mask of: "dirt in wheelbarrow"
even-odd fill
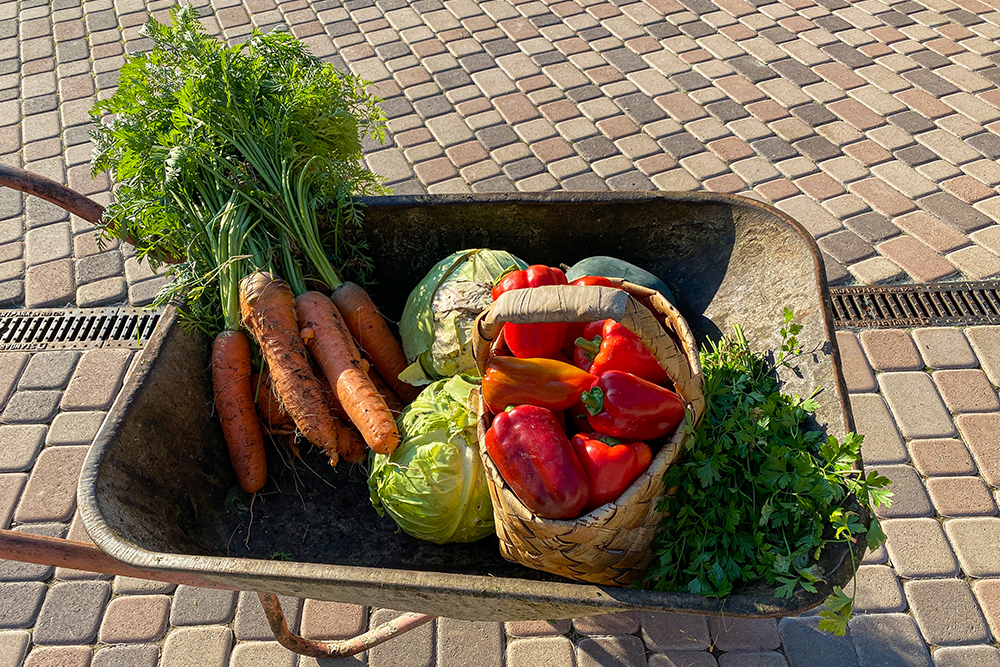
[[[234,485],[227,495],[227,511],[223,520],[231,534],[226,555],[345,565],[435,571],[466,574],[482,574],[557,581],[561,578],[505,561],[500,555],[497,538],[493,535],[473,543],[438,545],[414,538],[400,530],[389,515],[379,516],[369,500],[366,466],[342,462],[332,469],[325,456],[302,440],[302,461],[295,459],[282,443],[269,446],[269,477],[266,487],[253,499]]]

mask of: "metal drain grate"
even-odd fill
[[[927,285],[865,286],[830,288],[834,320],[837,327],[859,327],[969,326],[1000,323],[1000,281],[960,282]]]
[[[28,351],[41,350],[110,348],[138,349],[149,339],[160,317],[160,312],[141,308],[120,307],[115,308],[33,310],[0,311],[0,351],[24,350]]]

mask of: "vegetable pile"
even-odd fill
[[[483,442],[500,475],[522,503],[539,518],[571,519],[618,499],[650,465],[654,452],[685,418],[685,402],[667,386],[668,376],[638,336],[622,325],[611,319],[587,323],[504,323],[503,345],[487,363],[482,381],[482,399],[495,416]],[[568,284],[564,271],[536,264],[502,277],[492,291],[494,300],[509,290]],[[606,277],[586,276],[573,281],[572,286],[614,286]]]
[[[107,234],[132,242],[139,258],[171,262],[170,281],[158,296],[157,303],[179,300],[184,324],[214,336],[212,373],[217,409],[240,485],[247,493],[261,489],[267,477],[262,430],[254,407],[262,405],[266,424],[277,430],[291,427],[326,453],[333,466],[341,459],[363,462],[368,450],[390,454],[401,441],[391,409],[417,393],[397,377],[407,364],[401,348],[363,288],[341,276],[363,278],[369,262],[350,232],[361,220],[353,195],[381,192],[376,177],[361,166],[361,136],[382,137],[382,114],[362,82],[309,55],[302,43],[287,34],[253,32],[245,44],[229,47],[205,33],[191,5],[171,10],[172,27],[150,21],[142,30],[154,43],[150,53],[129,57],[114,95],[94,106],[94,174],[107,169],[119,186],[105,216]],[[252,366],[258,365],[257,384],[250,383]]]
[[[792,323],[793,314],[786,310],[782,349],[775,360],[751,351],[741,329],[701,353],[708,411],[687,442],[684,462],[670,467],[665,476],[666,487],[678,490],[664,497],[660,508],[668,512],[653,546],[657,558],[647,574],[647,585],[658,590],[691,592],[714,597],[727,597],[739,584],[762,579],[776,588],[776,597],[791,597],[798,587],[815,593],[815,584],[827,575],[817,563],[824,548],[835,541],[852,543],[863,534],[870,549],[876,548],[886,539],[873,515],[866,524],[859,508],[889,503],[888,479],[874,471],[863,474],[854,469],[863,437],[849,432],[843,441],[806,429],[805,422],[818,406],[813,397],[804,399],[783,394],[774,371],[799,352],[796,337],[802,326]],[[837,587],[821,613],[820,628],[844,635],[854,599]]]

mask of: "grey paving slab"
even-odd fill
[[[478,622],[441,618],[436,622],[437,630],[435,653],[435,664],[439,667],[459,667],[463,665],[475,663],[484,667],[501,667],[504,650],[504,641],[503,624],[496,622]],[[644,651],[641,640],[637,640],[644,659]]]
[[[779,621],[779,629],[783,645],[783,649],[792,667],[855,667],[859,664],[850,635],[843,637],[837,637],[829,633],[817,630],[818,617],[786,618]]]
[[[156,667],[160,652],[158,647],[154,645],[133,644],[100,648],[95,652],[90,667]]]
[[[44,581],[50,578],[54,571],[54,567],[11,560],[0,560],[0,581],[7,582],[34,581]],[[65,537],[68,527],[64,524],[51,523],[47,524],[29,524],[13,527],[14,531],[60,538]]]
[[[708,622],[706,617],[678,614],[641,612],[642,636],[647,646],[654,650],[663,652],[678,651],[705,651],[711,646]]]
[[[1000,576],[1000,551],[995,548],[1000,542],[1000,518],[988,517],[980,518],[961,518],[951,519],[945,522],[945,531],[963,570],[968,575],[974,577]]]
[[[121,386],[121,382],[131,356],[131,351],[123,349],[96,349],[86,351],[82,356],[61,401],[61,408],[68,411],[83,410],[103,410],[108,409]]]
[[[372,667],[431,667],[434,663],[434,650],[437,621],[431,621],[399,637],[400,641],[382,644],[371,649],[368,653],[368,664]],[[375,627],[397,616],[402,612],[386,609],[379,609],[371,614],[370,627]],[[519,661],[523,652],[514,641],[507,645],[507,664],[527,664]],[[573,644],[568,640],[560,637],[554,638],[523,639],[519,642],[564,642],[568,646],[569,660],[572,661]]]
[[[295,667],[298,662],[298,656],[286,649],[276,642],[254,642],[238,643],[233,649],[228,667]]]
[[[928,643],[940,646],[978,644],[990,641],[991,635],[985,619],[981,613],[968,583],[955,579],[912,581],[905,584],[906,596],[923,637]]]
[[[640,637],[624,635],[614,635],[612,636],[599,636],[582,639],[577,643],[576,652],[576,664],[580,667],[603,667],[607,666],[622,667],[646,667],[646,650]]]
[[[18,383],[18,389],[23,390],[61,389],[66,386],[80,356],[79,352],[71,350],[45,351],[32,354],[31,358]]]
[[[45,424],[19,424],[17,425],[0,425],[0,471],[7,472],[14,472],[30,470],[44,442],[48,428]]]
[[[33,626],[47,589],[46,585],[40,582],[26,582],[0,583],[0,628],[9,629],[29,628]]]
[[[244,591],[239,594],[233,629],[237,641],[248,640],[270,640],[273,636],[256,593],[249,591]],[[286,596],[279,596],[279,600],[289,628],[293,633],[298,631],[303,603],[303,599]],[[220,616],[228,613],[228,599],[223,596],[209,598],[215,604],[212,611]],[[196,599],[192,590],[191,598]]]
[[[931,665],[929,652],[914,620],[905,614],[872,614],[856,616],[850,623],[849,627],[860,667],[922,667]]]
[[[110,586],[105,582],[78,581],[58,583],[52,586],[47,594],[36,623],[32,637],[33,642],[38,645],[65,644],[88,644],[96,637],[101,619],[110,594]]]
[[[170,614],[170,625],[177,626],[223,624],[231,623],[236,613],[238,593],[234,591],[208,589],[181,585],[174,592]],[[136,589],[134,585],[128,588]],[[257,601],[255,596],[253,602]]]
[[[13,631],[0,632],[0,666],[5,667],[20,667],[29,645],[30,639],[30,634],[26,631],[17,630]]]
[[[922,577],[946,577],[957,576],[959,572],[958,562],[951,548],[940,523],[930,518],[919,518],[915,519],[892,519],[879,522],[887,536],[886,547],[895,571],[900,576],[909,578]]]
[[[510,667],[531,667],[541,664],[550,665],[554,667],[572,667],[576,664],[574,646],[568,638],[562,637],[534,637],[516,639],[508,643],[506,653],[506,664]]]
[[[855,422],[856,432],[864,435],[862,454],[865,462],[872,465],[904,463],[908,462],[910,457],[886,403],[882,397],[876,394],[851,394],[850,403]]]
[[[944,647],[934,651],[933,658],[935,667],[1000,667],[1000,652],[993,646],[981,645],[977,646]]]
[[[89,448],[85,447],[58,447],[44,450],[39,456],[22,494],[14,515],[15,522],[70,521],[76,506],[76,496],[77,482],[83,462]]]
[[[905,438],[939,438],[954,437],[957,433],[953,422],[929,375],[921,372],[893,372],[879,374],[879,382],[901,432]]]

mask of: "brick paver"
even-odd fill
[[[83,644],[91,642],[97,634],[102,615],[110,593],[110,586],[104,582],[79,581],[58,583],[51,587],[46,596],[37,620],[33,635],[33,643],[38,644]]]
[[[963,570],[968,576],[979,577],[1000,576],[1000,551],[995,548],[995,544],[1000,544],[1000,518],[957,518],[945,522],[945,531],[954,549]]]
[[[939,646],[985,643],[991,640],[990,632],[967,583],[957,579],[945,580],[908,581],[905,586],[906,594],[914,616],[926,641]]]

